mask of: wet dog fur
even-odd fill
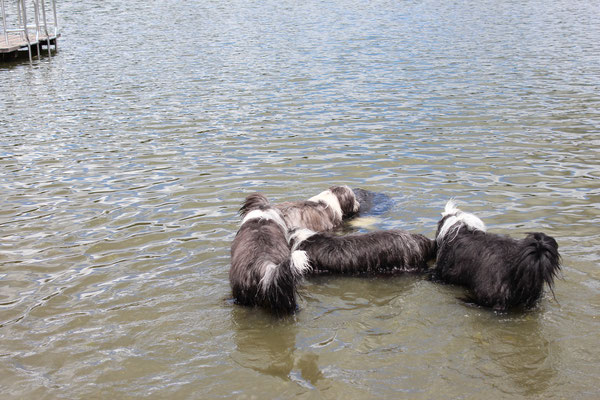
[[[437,259],[433,273],[434,278],[447,283],[462,285],[470,290],[467,301],[499,311],[505,311],[514,307],[532,308],[538,301],[546,284],[552,291],[555,277],[560,269],[560,257],[556,240],[542,232],[530,233],[523,239],[514,239],[509,236],[487,233],[485,224],[475,215],[461,211],[451,199],[447,204],[438,225],[436,236],[437,246]]]
[[[297,310],[296,289],[299,280],[308,267],[305,253],[300,251],[292,252],[287,237],[288,229],[280,210],[272,207],[264,195],[255,194],[247,197],[240,210],[243,219],[231,247],[231,267],[229,273],[229,278],[234,298],[237,303],[242,305],[262,307],[279,316],[290,314]]]
[[[308,200],[292,202],[284,202],[279,204],[275,204],[274,207],[280,210],[289,229],[300,228],[304,228],[319,232],[332,230],[340,226],[344,220],[357,214],[359,210],[360,206],[352,189],[347,186],[333,186]]]
[[[333,233],[323,232],[319,233],[304,229],[296,229],[290,233],[290,241],[293,250],[300,250],[306,253],[310,267],[309,273],[329,273],[354,275],[377,274],[395,272],[410,272],[425,271],[428,267],[427,262],[435,257],[436,251],[436,246],[434,241],[420,234],[416,234],[401,230],[378,231],[366,233],[357,233],[340,236]]]

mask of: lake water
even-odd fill
[[[0,383],[3,398],[289,399],[599,398],[600,345],[600,3],[593,1],[315,1],[57,1],[62,34],[55,57],[0,65]],[[462,288],[437,284],[417,275],[365,278],[318,277],[301,284],[298,314],[278,321],[261,311],[233,305],[228,279],[230,245],[240,223],[237,211],[245,195],[259,190],[275,201],[306,199],[334,184],[346,184],[389,195],[392,204],[360,230],[402,228],[432,236],[445,202],[453,196],[464,210],[480,215],[492,232],[521,236],[529,231],[544,231],[559,241],[564,273],[534,311],[498,314],[461,303]]]

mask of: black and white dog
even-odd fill
[[[289,229],[300,228],[305,228],[319,232],[331,230],[340,226],[343,220],[353,216],[358,213],[360,206],[352,189],[347,186],[332,186],[327,190],[305,201],[287,202],[274,205],[274,207],[280,210]]]
[[[419,234],[415,234],[400,230],[380,231],[350,234],[342,236],[326,232],[317,233],[307,229],[296,229],[290,233],[289,239],[293,251],[304,251],[310,264],[309,272],[316,273],[326,272],[341,274],[352,274],[356,275],[403,271],[423,271],[427,269],[427,262],[435,257],[436,251],[435,241]]]
[[[437,246],[437,259],[433,274],[435,278],[448,283],[461,285],[470,289],[469,301],[499,311],[505,311],[512,307],[523,306],[528,309],[535,305],[542,295],[545,283],[552,291],[554,278],[560,269],[560,257],[555,239],[542,233],[529,233],[524,239],[518,240],[502,235],[487,233],[485,224],[475,215],[464,212],[457,208],[453,200],[449,200],[438,224],[436,236]]]
[[[287,238],[288,229],[280,210],[271,206],[265,196],[258,194],[253,194],[247,197],[240,210],[243,219],[231,247],[231,268],[229,274],[230,283],[235,300],[238,304],[263,307],[277,315],[286,315],[294,312],[297,308],[296,295],[296,286],[300,278],[308,268],[306,254],[300,250],[292,252]]]

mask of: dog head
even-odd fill
[[[248,213],[254,210],[265,210],[271,207],[269,201],[263,194],[259,193],[252,193],[246,197],[240,209],[239,208],[239,213],[243,219]]]
[[[486,227],[482,220],[473,214],[464,212],[456,207],[456,203],[452,199],[447,202],[444,210],[441,214],[442,218],[438,223],[436,238],[439,245],[450,232],[457,232],[460,228],[464,226],[471,230],[486,231]]]
[[[277,209],[271,206],[267,198],[263,195],[259,193],[254,193],[247,196],[240,210],[240,213],[243,219],[240,225],[241,227],[247,222],[253,220],[272,221],[276,223],[286,234],[288,229],[280,210]]]
[[[331,208],[340,220],[346,217],[352,216],[358,212],[360,206],[352,189],[345,185],[343,186],[333,186],[328,189],[307,200],[314,202],[322,202]]]
[[[354,191],[348,186],[344,185],[345,186],[333,186],[328,189],[337,197],[344,217],[348,217],[356,214],[359,210],[360,204],[356,198]]]

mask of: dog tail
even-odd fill
[[[302,250],[294,250],[291,255],[291,268],[294,275],[299,278],[303,276],[311,269],[310,262],[308,256],[306,252]]]
[[[265,262],[262,266],[261,278],[259,283],[257,296],[261,299],[259,303],[276,315],[280,316],[293,313],[297,309],[296,296],[296,283],[293,275],[291,271],[291,263],[289,259],[279,265],[269,262]]]
[[[558,250],[558,245],[555,239],[542,233],[529,233],[523,241],[523,245],[516,267],[514,277],[515,292],[526,307],[531,307],[538,300],[542,293],[544,283],[546,283],[555,298],[553,288],[554,280],[560,269],[560,256]]]
[[[276,315],[281,316],[293,313],[297,308],[296,296],[298,283],[300,279],[310,268],[307,255],[304,251],[297,251],[292,252],[289,259],[278,265],[268,261],[263,264],[262,269],[261,278],[259,284],[259,295],[262,299],[262,303]]]
[[[250,211],[267,207],[270,205],[269,201],[263,194],[259,193],[252,193],[245,198],[245,200],[240,209],[239,212],[242,218],[246,216]]]

